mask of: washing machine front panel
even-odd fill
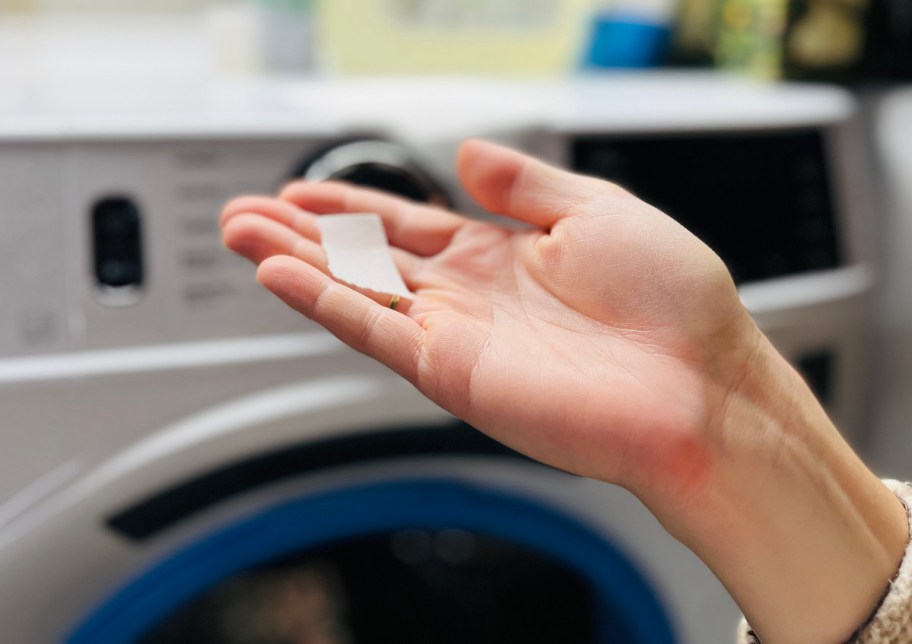
[[[19,515],[0,532],[1,620],[13,641],[48,642],[95,631],[89,616],[107,619],[105,607],[127,588],[178,560],[177,570],[190,569],[186,558],[217,550],[213,542],[242,529],[289,540],[279,550],[259,549],[249,560],[234,554],[212,564],[205,564],[187,579],[209,586],[237,571],[266,563],[280,555],[346,542],[346,537],[389,539],[403,529],[469,531],[497,551],[498,539],[518,547],[513,555],[567,583],[567,592],[580,593],[616,607],[625,605],[615,594],[626,592],[651,609],[637,618],[634,610],[617,629],[656,628],[667,620],[679,642],[698,642],[727,637],[738,613],[725,592],[691,553],[671,539],[640,504],[621,489],[557,472],[508,452],[473,431],[451,434],[453,420],[391,376],[293,384],[246,400],[235,400],[174,424],[112,458]],[[255,522],[291,506],[304,532],[296,536]],[[574,533],[604,554],[603,560],[578,547],[563,549]],[[529,528],[523,511],[511,516],[513,506],[527,508],[537,523]],[[544,538],[562,525],[575,526],[562,537]],[[311,535],[315,518],[327,531],[320,539]],[[666,633],[630,641],[669,641]],[[299,510],[323,503],[304,520]],[[557,559],[565,563],[553,569],[541,562]],[[592,572],[609,563],[616,572]],[[139,601],[140,613],[155,602]],[[136,617],[129,623],[156,625]],[[609,628],[599,621],[592,628]]]
[[[386,368],[348,349],[325,331],[191,344],[176,344],[8,360],[0,366],[0,390],[4,398],[4,423],[2,431],[6,445],[0,457],[0,527],[9,513],[36,495],[47,494],[55,486],[66,485],[72,477],[91,470],[100,463],[167,426],[224,404],[243,407],[245,399],[256,398],[258,393],[315,381],[338,384],[347,376],[393,377]]]
[[[871,286],[865,243],[867,206],[847,128],[852,102],[838,89],[745,84],[728,80],[652,76],[553,83],[469,82],[408,83],[324,83],[201,89],[209,103],[162,112],[53,109],[14,120],[0,113],[0,190],[16,207],[10,223],[17,233],[0,240],[9,280],[0,285],[10,316],[0,316],[0,394],[3,398],[5,450],[0,455],[0,617],[7,642],[32,644],[79,637],[107,619],[107,609],[169,565],[268,517],[351,493],[356,498],[424,490],[505,503],[500,514],[520,506],[617,555],[653,593],[658,624],[667,618],[678,641],[695,644],[730,641],[738,613],[730,598],[698,559],[670,537],[632,496],[611,486],[566,475],[499,453],[449,449],[434,442],[423,452],[416,428],[440,428],[453,420],[383,368],[347,349],[256,286],[249,265],[221,249],[216,214],[223,200],[243,192],[271,193],[294,173],[305,173],[329,151],[356,140],[383,140],[400,146],[458,208],[481,217],[457,183],[453,161],[459,140],[473,134],[497,139],[570,168],[574,141],[679,138],[813,129],[823,138],[839,247],[837,266],[742,283],[741,299],[792,362],[806,360],[830,394],[829,409],[842,429],[851,429],[864,359],[865,302]],[[349,527],[350,539],[298,540],[285,554],[299,553],[307,570],[316,552],[343,566],[352,550],[389,554],[392,537],[408,525],[435,540],[444,529],[468,532],[488,550],[512,544],[533,569],[562,576],[569,594],[594,600],[611,596],[587,562],[548,568],[572,555],[494,521],[446,514],[442,503],[430,503],[422,517],[395,515],[409,504],[389,505],[395,524]],[[261,586],[277,555],[260,553],[244,570],[223,570],[205,579],[221,602],[234,583]],[[312,454],[307,469],[269,469],[269,456]],[[251,459],[267,459],[252,480],[229,475]],[[199,609],[193,602],[159,608],[176,616]],[[333,580],[304,575],[333,598]],[[356,445],[374,445],[363,453],[377,458],[354,458]],[[337,170],[347,176],[365,176],[361,167]],[[409,437],[397,443],[373,440],[385,436]],[[148,623],[147,638],[167,622]],[[271,527],[257,534],[286,534]]]

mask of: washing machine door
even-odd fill
[[[72,644],[137,641],[146,644],[214,642],[232,643],[303,643],[397,642],[401,644],[454,643],[667,643],[673,641],[667,620],[653,592],[629,561],[604,538],[563,514],[532,499],[448,478],[418,478],[346,487],[284,503],[206,536],[162,561],[119,590],[68,638]]]
[[[0,592],[11,600],[0,612],[12,642],[66,641],[70,644],[125,643],[351,644],[369,642],[422,643],[584,643],[667,644],[675,641],[666,612],[647,579],[605,531],[588,522],[568,493],[575,478],[528,461],[435,409],[410,389],[391,379],[347,378],[292,386],[257,401],[237,401],[228,409],[215,409],[162,432],[79,482],[0,544]],[[42,630],[43,615],[64,615],[65,628]],[[269,409],[270,419],[246,413],[255,408]],[[24,597],[15,600],[13,586],[23,589]]]

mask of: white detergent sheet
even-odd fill
[[[335,214],[319,216],[316,220],[322,236],[322,245],[328,257],[328,269],[334,277],[351,285],[377,292],[411,298],[412,294],[406,286],[392,258],[381,219],[377,214],[359,213],[355,214]]]

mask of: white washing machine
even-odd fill
[[[739,280],[744,301],[778,345],[806,374],[838,422],[851,434],[864,375],[869,239],[865,188],[852,161],[856,151],[848,96],[829,88],[763,86],[710,77],[621,76],[554,84],[472,80],[283,83],[185,88],[175,96],[127,85],[92,93],[70,87],[6,87],[0,101],[0,185],[7,233],[0,240],[0,302],[0,639],[11,644],[130,642],[302,643],[411,642],[707,643],[731,641],[739,612],[717,580],[626,491],[529,462],[448,416],[394,376],[274,301],[254,283],[252,267],[221,249],[216,221],[221,202],[240,192],[272,192],[292,175],[344,178],[471,210],[453,177],[454,146],[467,134],[495,137],[574,169],[619,180],[669,210],[718,249]]]
[[[912,86],[906,85],[879,92],[868,99],[865,110],[871,134],[880,219],[877,267],[880,278],[877,290],[875,364],[874,374],[879,393],[866,410],[875,432],[868,451],[871,459],[886,476],[912,480],[912,396],[912,298],[909,287],[909,279],[912,272],[909,249],[912,239],[912,104]]]

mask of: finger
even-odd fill
[[[224,228],[230,220],[239,215],[253,213],[260,214],[284,225],[302,235],[318,243],[321,239],[320,232],[313,214],[304,211],[289,202],[274,197],[254,196],[242,196],[231,200],[224,207],[220,217],[220,225]]]
[[[320,214],[345,213],[377,213],[381,218],[390,244],[421,256],[430,256],[439,253],[448,246],[454,234],[467,222],[465,218],[438,208],[422,205],[378,191],[337,182],[310,182],[298,181],[290,184],[281,192],[280,197],[308,211]]]
[[[620,187],[605,181],[575,174],[556,168],[511,149],[480,140],[469,140],[461,146],[457,160],[458,173],[469,194],[487,210],[545,228],[550,228],[560,219],[570,215],[583,213],[600,197],[623,191]]]
[[[281,224],[259,215],[243,213],[234,217],[226,223],[223,232],[224,244],[231,250],[258,264],[271,257],[278,255],[288,255],[302,260],[326,274],[331,275],[325,250],[318,244],[292,231]],[[424,285],[417,280],[424,260],[399,249],[391,249],[392,258],[409,289],[415,291]],[[360,292],[383,305],[389,305],[390,295],[354,287]],[[403,299],[397,309],[404,313],[409,310],[411,302]]]
[[[233,217],[223,225],[223,240],[226,247],[257,264],[274,255],[291,255],[306,261],[323,272],[327,272],[327,260],[325,252],[318,244],[304,237],[282,224],[259,214],[241,213]]]
[[[360,293],[338,283],[309,265],[290,257],[277,256],[268,259],[261,264],[257,272],[257,280],[290,306],[326,328],[349,346],[378,360],[409,380],[415,382],[424,329],[407,316],[381,305]]]

